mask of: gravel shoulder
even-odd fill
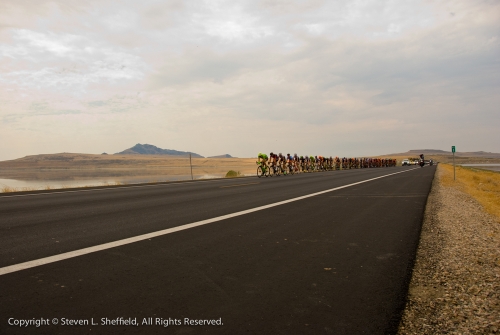
[[[414,268],[408,294],[407,302],[399,328],[398,334],[500,334],[500,225],[497,218],[485,212],[482,207],[474,198],[452,187],[443,186],[440,180],[445,172],[438,167],[431,191],[428,199]]]

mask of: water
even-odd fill
[[[37,178],[37,175],[32,178],[20,177],[0,178],[0,193],[3,191],[24,191],[33,190],[54,189],[80,187],[99,186],[127,184],[135,184],[174,181],[191,180],[191,175],[158,175],[136,176],[129,176],[97,177],[87,178],[80,176],[72,178],[59,178],[52,176],[49,178]],[[226,174],[220,173],[213,173],[209,174],[193,175],[193,179],[205,179],[222,178]]]
[[[474,167],[480,169],[488,170],[493,171],[500,172],[500,164],[489,164],[483,163],[485,164],[461,164],[461,166],[468,167]]]
[[[159,182],[174,181],[187,180],[191,179],[191,175],[177,175],[175,176],[160,176],[144,178],[129,177],[129,178],[124,177],[109,179],[104,178],[100,179],[63,180],[54,179],[32,180],[2,179],[0,177],[0,192],[5,188],[13,188],[17,190],[27,190],[50,189],[81,187],[114,185],[125,184],[134,184]],[[194,179],[207,179],[211,177],[198,176]],[[210,178],[217,178],[216,175]]]

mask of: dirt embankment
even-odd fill
[[[483,197],[477,195],[471,196],[466,187],[457,183],[450,183],[450,169],[440,165],[437,171],[432,190],[428,200],[416,261],[410,285],[407,304],[400,325],[399,334],[500,334],[500,219],[495,215],[487,213],[481,203],[485,203]],[[498,184],[494,178],[486,177],[492,184],[493,191],[485,191],[487,196],[492,192],[498,191]],[[489,208],[489,213],[496,213]]]

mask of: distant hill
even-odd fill
[[[407,155],[409,157],[416,157],[420,154],[429,155],[434,155],[445,156],[452,155],[451,147],[449,151],[433,149],[422,149],[410,150],[404,153],[396,153],[390,155],[397,156],[403,156]],[[489,158],[500,158],[500,153],[494,153],[481,151],[473,152],[463,152],[457,151],[454,156],[461,157],[466,157]]]
[[[224,154],[226,155],[221,155],[206,157],[209,158],[235,158],[228,154]]]
[[[196,153],[166,149],[162,149],[150,144],[137,144],[131,148],[125,150],[121,152],[115,153],[115,155],[165,155],[184,156],[188,156],[190,153],[192,157],[202,158],[204,157]]]

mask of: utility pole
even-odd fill
[[[193,181],[195,179],[193,179],[192,164],[191,157],[191,153],[189,155],[190,163],[191,175]]]

